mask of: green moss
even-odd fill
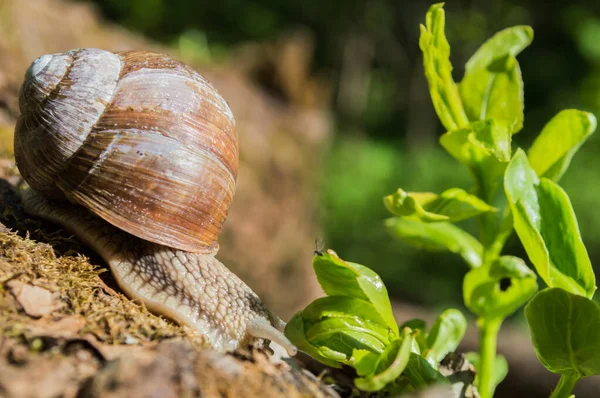
[[[64,254],[57,256],[51,244],[39,243],[10,232],[1,232],[0,237],[0,333],[9,336],[24,336],[34,327],[39,329],[40,325],[47,325],[67,315],[78,316],[85,320],[85,325],[76,333],[82,336],[89,333],[95,335],[99,340],[109,343],[140,343],[178,336],[186,336],[201,343],[189,328],[181,327],[161,317],[151,314],[145,307],[130,300],[107,285],[101,278],[102,274],[109,273],[107,269],[90,263],[89,259],[74,250],[63,247]],[[32,318],[23,312],[18,304],[6,287],[6,283],[14,279],[32,285],[38,286],[57,293],[63,307],[44,317],[43,322]],[[63,232],[58,233],[46,233],[40,230],[35,232],[44,235],[47,241],[63,246],[68,243],[77,244],[73,238],[65,237]]]

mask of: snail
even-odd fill
[[[113,52],[96,49],[76,49],[63,53],[43,55],[35,60],[27,70],[19,96],[20,114],[15,131],[14,143],[16,163],[29,188],[22,191],[23,207],[28,214],[59,224],[95,250],[108,264],[120,288],[131,298],[143,302],[149,310],[195,328],[213,348],[224,352],[244,345],[265,346],[270,340],[280,344],[292,355],[297,350],[282,333],[285,323],[270,311],[250,288],[216,259],[218,236],[234,195],[238,164],[238,145],[234,117],[227,103],[205,79],[189,67],[165,55],[143,51]]]

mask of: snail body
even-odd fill
[[[231,350],[245,344],[263,344],[267,340],[277,341],[293,353],[295,349],[281,333],[284,323],[267,309],[254,292],[215,258],[218,248],[218,236],[233,198],[238,166],[238,144],[233,115],[227,103],[209,83],[191,68],[165,55],[138,51],[116,53],[95,49],[79,49],[60,54],[43,55],[33,62],[26,73],[19,100],[21,113],[15,131],[15,158],[22,176],[31,188],[22,194],[25,211],[62,225],[99,253],[109,265],[120,287],[132,298],[140,300],[151,310],[193,327],[217,350]]]

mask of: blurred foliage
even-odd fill
[[[306,0],[223,0],[216,2],[193,0],[94,0],[107,17],[160,41],[176,46],[184,53],[205,61],[222,57],[236,45],[249,41],[274,41],[285,32],[301,26],[311,30],[315,44],[313,72],[325,74],[333,85],[331,108],[337,122],[337,136],[326,157],[327,165],[322,174],[322,216],[326,243],[344,257],[372,266],[385,280],[391,294],[429,304],[443,302],[461,305],[461,279],[466,269],[459,258],[447,255],[418,252],[393,240],[382,226],[387,213],[380,198],[400,186],[414,190],[440,192],[453,186],[470,189],[468,173],[438,146],[437,140],[443,131],[435,116],[423,74],[422,59],[418,45],[418,25],[432,1],[363,0],[350,2]],[[531,25],[535,31],[535,41],[519,57],[525,85],[525,127],[515,138],[514,146],[528,148],[545,123],[562,108],[578,108],[600,115],[600,2],[593,0],[539,2],[532,0],[469,1],[454,0],[446,5],[448,38],[452,45],[453,65],[462,65],[484,40],[505,27],[524,24]],[[592,262],[600,265],[600,173],[600,139],[594,136],[574,160],[562,183],[571,197]],[[506,254],[525,255],[514,237],[505,250]],[[456,69],[452,72],[459,81],[464,70]]]

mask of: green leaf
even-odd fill
[[[573,209],[567,194],[555,183],[545,178],[539,179],[529,164],[526,155],[522,150],[518,150],[507,168],[505,178],[505,191],[513,213],[514,227],[530,259],[542,279],[551,287],[560,287],[570,292],[591,298],[596,288],[594,273],[585,247],[583,243]]]
[[[532,168],[534,169],[538,176],[547,178],[557,182],[567,169],[573,156],[581,146],[595,130],[597,124],[595,116],[593,114],[573,109],[563,110],[550,120],[536,139],[528,152],[528,158]]]
[[[438,371],[423,357],[414,353],[411,353],[408,363],[403,373],[403,377],[407,379],[414,388],[418,390],[418,389],[435,384],[449,384],[449,380]]]
[[[464,190],[457,188],[451,188],[439,195],[427,192],[406,192],[399,188],[394,194],[384,197],[384,203],[388,210],[396,215],[426,222],[437,222],[442,221],[457,222],[487,212],[495,212],[497,209],[489,205],[474,195],[469,194]]]
[[[523,89],[523,82],[520,68],[516,58],[509,56],[505,56],[487,67],[475,70],[466,74],[459,86],[461,96],[467,114],[470,120],[493,120],[498,124],[505,126],[511,135],[517,132],[523,127],[523,112],[524,108]]]
[[[471,270],[465,277],[463,285],[463,291],[465,304],[471,311],[480,316],[489,319],[503,319],[513,313],[530,299],[537,290],[536,275],[525,265],[524,261],[519,258],[511,256],[501,256],[489,266]]]
[[[442,123],[447,130],[454,130],[468,124],[468,120],[462,105],[458,89],[452,77],[452,66],[450,60],[450,47],[444,33],[445,17],[442,2],[431,6],[427,13],[425,26],[420,26],[421,33],[419,45],[423,53],[423,59],[425,74],[429,84],[430,93],[435,110]]]
[[[344,261],[332,250],[328,250],[327,252],[314,257],[313,264],[318,281],[325,293],[330,296],[343,296],[352,297],[364,300],[371,303],[386,325],[396,335],[400,334],[394,317],[386,288],[378,274],[366,267],[359,264]]]
[[[550,288],[540,291],[525,308],[525,315],[530,328],[533,342],[538,358],[545,367],[552,372],[562,374],[568,374],[575,373],[582,376],[600,374],[600,306],[591,300],[568,292],[559,288]]]
[[[304,321],[302,318],[301,312],[297,312],[290,320],[287,324],[284,331],[285,336],[300,350],[311,356],[311,357],[328,366],[336,368],[341,368],[340,362],[344,363],[346,360],[346,355],[343,353],[335,353],[331,356],[331,352],[325,353],[317,347],[314,346],[306,339],[305,334]]]
[[[330,296],[320,298],[315,300],[302,311],[302,317],[307,321],[314,323],[327,318],[345,318],[358,319],[374,323],[380,327],[386,328],[388,327],[384,319],[371,303],[365,300],[352,297],[342,296]],[[398,333],[394,335],[398,338]]]
[[[352,364],[356,371],[358,376],[364,376],[373,373],[375,370],[380,357],[380,355],[367,350],[354,349],[352,356],[353,360],[353,364]]]
[[[425,321],[421,319],[416,318],[407,321],[401,324],[399,328],[402,330],[407,327],[414,331],[417,330],[422,330],[420,331],[426,332],[426,323]]]
[[[310,344],[318,347],[322,346],[326,346],[336,351],[345,353],[348,358],[350,358],[354,349],[362,349],[369,350],[373,352],[382,352],[386,346],[390,343],[388,329],[369,322],[362,321],[358,319],[329,318],[316,323],[306,331],[306,338]]]
[[[479,145],[489,152],[494,158],[500,162],[507,162],[510,160],[511,152],[511,140],[510,133],[503,124],[497,124],[495,120],[486,120],[484,121],[477,121],[470,124],[473,133],[470,135],[469,140],[474,144]]]
[[[466,64],[465,75],[459,86],[461,96],[467,116],[471,121],[491,119],[507,127],[510,133],[517,133],[523,126],[523,83],[519,66],[515,58],[520,52],[530,44],[533,38],[533,30],[528,26],[515,26],[499,32],[481,46]]]
[[[467,322],[464,316],[459,310],[453,309],[447,309],[438,317],[428,335],[427,344],[429,348],[423,355],[432,366],[437,366],[440,361],[449,353],[454,351],[458,346],[465,334],[467,326]]]
[[[484,121],[476,121],[463,128],[447,132],[440,137],[440,143],[455,159],[468,166],[473,166],[481,162],[486,158],[494,156],[499,162],[508,162],[510,159],[510,135],[504,126],[496,124],[493,120],[486,120]]]
[[[465,69],[467,73],[476,70],[486,68],[495,61],[508,55],[515,57],[532,42],[534,33],[532,27],[522,25],[508,28],[498,32],[484,43],[473,55],[466,64]]]
[[[508,363],[504,356],[499,355],[495,358],[494,362],[491,386],[491,391],[494,391],[498,385],[502,382],[508,373]],[[469,352],[464,355],[470,363],[479,371],[479,362],[480,360],[479,353],[473,352]],[[474,382],[475,385],[478,385],[478,376],[476,375]]]
[[[404,330],[405,328],[409,328],[413,331],[413,335],[418,346],[417,352],[420,353],[424,351],[428,348],[427,341],[427,335],[426,322],[421,319],[411,319],[401,324],[399,328],[400,330]],[[415,350],[412,351],[415,352]]]
[[[395,215],[401,216],[425,222],[449,221],[449,217],[447,215],[439,214],[425,210],[424,206],[428,206],[440,196],[433,193],[414,193],[406,192],[399,188],[395,193],[384,197],[384,204],[389,211]]]
[[[471,267],[475,268],[481,266],[481,257],[483,250],[481,243],[475,238],[460,228],[452,224],[443,222],[427,224],[412,220],[400,218],[391,218],[386,220],[386,226],[393,235],[417,247],[433,251],[440,251],[447,250],[459,254]]]
[[[403,337],[391,343],[381,355],[376,368],[375,372],[364,377],[356,378],[354,382],[356,387],[364,391],[377,391],[382,389],[389,383],[398,378],[407,366],[410,356],[413,343],[413,336],[408,332],[403,332]]]
[[[478,197],[491,198],[500,185],[507,164],[510,159],[510,133],[506,127],[491,120],[473,122],[464,128],[448,132],[440,137],[440,144],[456,159],[467,166],[476,181],[476,193]]]

